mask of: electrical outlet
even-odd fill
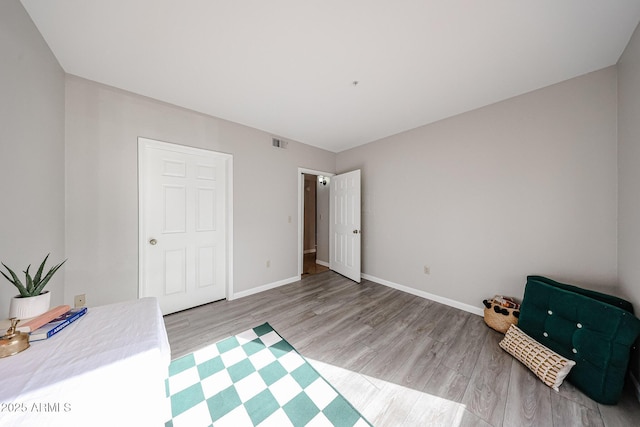
[[[270,266],[270,260],[267,260],[266,263],[266,267],[269,268]]]
[[[288,217],[288,223],[292,223],[292,217],[290,214]]]
[[[85,294],[79,294],[81,295],[76,295],[74,299],[74,304],[75,308],[77,308],[85,306],[86,302]]]
[[[430,274],[430,267],[429,267],[425,265],[424,268],[424,274],[428,274],[426,275]]]

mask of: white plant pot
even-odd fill
[[[46,291],[37,296],[29,297],[24,297],[16,296],[11,299],[9,313],[9,318],[25,319],[37,316],[44,313],[49,310],[50,306],[51,292]]]

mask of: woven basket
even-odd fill
[[[518,324],[519,308],[506,308],[494,303],[493,299],[482,301],[485,303],[484,316],[484,320],[487,325],[493,329],[504,334],[512,324],[516,325]],[[495,311],[497,306],[499,308],[500,312]]]

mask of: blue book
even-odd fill
[[[54,319],[40,328],[37,329],[30,333],[29,342],[33,341],[46,340],[60,331],[84,315],[87,311],[87,307],[82,307],[80,308],[75,308],[70,310],[66,313]]]

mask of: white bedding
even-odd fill
[[[170,349],[160,308],[155,298],[145,298],[137,300],[97,307],[90,307],[84,316],[48,340],[31,343],[30,348],[14,356],[0,359],[0,426],[162,426],[170,417],[170,408],[166,398],[164,381],[167,376],[170,359]]]

